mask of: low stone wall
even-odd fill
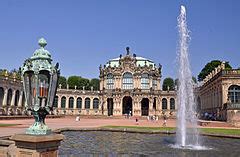
[[[31,116],[0,116],[0,120],[6,120],[21,119],[32,119],[35,117]],[[66,117],[64,115],[47,115],[47,118],[59,118]]]
[[[228,110],[227,113],[227,122],[236,127],[240,127],[240,110]]]
[[[15,142],[7,139],[3,139],[1,140],[0,141],[0,157],[15,157],[16,155],[17,147],[15,146]]]

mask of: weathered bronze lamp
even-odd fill
[[[58,62],[54,67],[52,63],[51,54],[44,48],[47,44],[45,39],[41,38],[39,41],[40,48],[36,50],[31,58],[25,60],[24,64],[21,68],[21,72],[26,102],[26,109],[31,111],[32,115],[34,116],[35,120],[34,124],[27,129],[26,134],[41,135],[45,135],[51,133],[51,129],[46,126],[45,121],[45,117],[49,114],[52,109],[54,98],[56,94],[57,84],[60,73],[60,71],[58,68]]]

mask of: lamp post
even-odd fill
[[[21,69],[21,75],[23,82],[23,86],[25,94],[26,104],[26,109],[30,111],[34,117],[35,121],[33,125],[32,125],[27,129],[26,134],[39,135],[45,135],[51,133],[51,129],[46,126],[45,121],[45,117],[49,114],[52,109],[54,98],[56,94],[57,84],[60,73],[58,62],[55,66],[52,63],[51,54],[44,48],[47,44],[45,39],[41,38],[38,42],[40,48],[36,50],[31,58],[26,59]]]

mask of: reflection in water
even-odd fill
[[[240,144],[240,140],[238,139],[219,138],[203,137],[207,147],[213,149],[209,150],[187,150],[172,148],[175,143],[175,136],[171,135],[148,134],[130,133],[114,132],[92,131],[85,132],[75,131],[62,132],[65,136],[65,139],[62,143],[59,150],[59,157],[75,157],[84,156],[88,157],[91,156],[104,157],[108,156],[113,157],[118,156],[116,157],[143,156],[176,157],[174,156],[181,157],[207,157],[211,156],[212,157],[235,156],[239,156],[240,152],[239,148]]]

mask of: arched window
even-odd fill
[[[175,110],[175,100],[176,99],[172,98],[170,100],[170,110]]]
[[[149,89],[149,75],[146,73],[145,73],[141,75],[141,89]]]
[[[71,97],[69,99],[69,108],[71,108],[71,110],[74,106],[74,99],[75,98]]]
[[[240,86],[234,85],[233,85],[229,87],[228,92],[228,97],[232,104],[233,103],[240,103]]]
[[[77,99],[77,108],[80,109],[82,108],[82,99],[83,98],[79,97]]]
[[[99,107],[99,99],[98,98],[94,98],[93,101],[93,109],[98,109]]]
[[[153,103],[153,109],[156,110],[157,98],[155,96]]]
[[[123,89],[133,89],[133,77],[131,73],[127,72],[125,74],[124,72],[123,79]]]
[[[19,101],[19,95],[20,97],[19,90],[17,90],[15,94],[15,97],[14,106],[17,106]]]
[[[165,109],[167,109],[167,100],[168,99],[164,98],[162,100],[162,107],[163,111]]]
[[[4,88],[0,87],[0,106],[1,108],[3,104],[4,92]]]
[[[90,98],[85,98],[85,109],[90,109]]]
[[[109,73],[107,76],[107,89],[113,89],[114,87],[114,78],[113,74]]]
[[[58,105],[58,96],[55,96],[53,104],[53,107],[56,107],[57,109]]]
[[[11,105],[12,93],[12,89],[10,89],[8,90],[7,101],[7,105],[10,106]]]
[[[65,108],[66,104],[66,97],[64,95],[61,99],[61,108]]]

